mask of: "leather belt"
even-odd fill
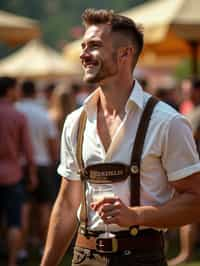
[[[162,232],[160,232],[153,230],[143,230],[138,232],[140,233],[136,236],[119,237],[113,238],[108,239],[91,236],[88,238],[81,234],[80,233],[77,235],[76,246],[89,249],[92,250],[96,250],[96,252],[103,253],[113,253],[122,251],[127,250],[136,250],[151,251],[163,248],[164,246],[164,241]]]

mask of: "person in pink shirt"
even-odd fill
[[[184,115],[186,115],[190,113],[193,109],[194,108],[194,104],[191,98],[192,91],[192,87],[191,80],[189,79],[184,79],[181,84],[181,90],[182,98],[183,98],[181,103],[179,107],[179,111]]]
[[[23,114],[17,111],[13,105],[13,103],[16,99],[18,91],[17,86],[17,81],[15,78],[7,77],[0,77],[0,148],[0,213],[5,215],[8,228],[7,238],[8,236],[8,266],[16,266],[16,256],[18,248],[20,244],[21,236],[21,208],[23,200],[23,188],[21,184],[22,174],[22,170],[20,164],[20,160],[22,153],[28,161],[30,176],[28,187],[32,190],[36,185],[37,180],[35,174],[35,169],[32,154],[32,145],[30,139],[26,120]]]

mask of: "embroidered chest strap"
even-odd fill
[[[118,182],[120,182],[128,178],[129,175],[130,177],[130,167],[127,165],[120,163],[97,163],[99,164],[94,164],[87,166],[84,170],[84,178],[91,183],[96,184],[108,184]]]

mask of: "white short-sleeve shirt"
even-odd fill
[[[181,179],[200,171],[200,162],[193,137],[191,128],[187,120],[181,114],[165,103],[160,101],[156,106],[153,112],[149,125],[145,139],[141,162],[141,188],[141,205],[160,205],[168,201],[173,195],[174,191],[169,182]],[[144,92],[136,80],[134,87],[125,107],[126,114],[120,126],[113,137],[111,145],[106,153],[97,131],[97,101],[100,93],[96,90],[85,102],[83,107],[70,114],[66,119],[62,135],[61,148],[61,161],[57,172],[64,177],[71,180],[79,180],[80,178],[77,173],[78,169],[76,157],[76,144],[77,130],[79,118],[83,108],[87,111],[87,120],[84,134],[83,153],[83,158],[85,166],[97,163],[112,162],[120,162],[129,165],[134,142],[138,125],[146,103],[151,94]],[[130,180],[128,179],[119,183],[113,183],[112,187],[114,194],[118,196],[127,205],[129,205],[130,199]],[[91,184],[88,184],[86,193],[88,202],[89,222],[89,226],[91,230],[103,230],[103,221],[89,208],[90,198]],[[115,225],[110,226],[112,231],[125,229]]]
[[[49,115],[48,111],[42,106],[34,99],[24,99],[22,100],[16,104],[16,108],[21,112],[24,113],[27,119],[30,131],[32,143],[33,144],[34,156],[35,161],[37,165],[44,166],[48,166],[52,163],[49,151],[48,142],[49,139],[56,139],[58,136],[58,131],[54,122]]]

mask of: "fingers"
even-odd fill
[[[110,205],[114,204],[118,201],[119,201],[121,200],[117,197],[113,197],[111,198],[105,197],[107,198],[104,198],[101,200],[94,202],[91,203],[91,207],[94,211],[98,211],[98,209],[104,205],[107,205],[107,207],[109,203]]]
[[[95,202],[91,204],[91,208],[98,213],[102,220],[107,224],[116,224],[120,226],[127,227],[132,226],[130,225],[138,224],[137,221],[137,217],[136,213],[133,209],[126,206],[119,198],[115,197],[116,198],[104,198],[104,199],[97,202]]]
[[[117,213],[113,216],[108,217],[105,219],[102,220],[107,224],[119,224],[120,222],[120,220],[119,213]]]
[[[115,222],[118,216],[119,218],[120,212],[120,210],[118,209],[113,209],[112,211],[108,212],[101,212],[101,216],[100,214],[102,220],[106,223],[113,223],[114,220]]]
[[[117,217],[119,217],[120,216],[121,202],[118,198],[113,199],[107,198],[103,200],[102,200],[99,202],[91,204],[92,209],[98,212],[98,213],[102,220],[106,223],[117,223]]]

